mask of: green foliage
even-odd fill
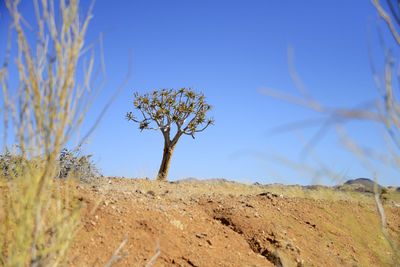
[[[142,119],[137,119],[132,112],[127,112],[127,119],[138,123],[141,131],[146,129],[159,130],[163,132],[170,132],[171,129],[175,124],[177,133],[180,135],[185,134],[194,137],[197,132],[203,131],[210,125],[214,124],[214,119],[206,117],[207,112],[211,110],[212,107],[206,103],[204,94],[196,92],[188,88],[182,88],[178,90],[168,89],[156,90],[152,92],[141,95],[135,92],[133,104],[135,109],[139,110],[142,116]]]

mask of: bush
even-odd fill
[[[74,150],[70,150],[66,148],[62,149],[59,156],[58,155],[57,168],[58,172],[55,178],[60,178],[64,179],[70,177],[76,178],[83,182],[88,182],[97,177],[101,176],[100,172],[92,160],[92,155],[82,155],[80,146]],[[1,177],[4,177],[8,180],[21,176],[24,168],[30,167],[37,168],[46,160],[42,159],[32,159],[28,160],[20,155],[12,153],[8,150],[4,154],[0,154],[0,167]]]
[[[59,169],[58,178],[66,178],[71,176],[74,177],[79,178],[80,181],[85,182],[89,182],[95,178],[101,176],[100,172],[91,159],[92,155],[81,155],[81,150],[79,146],[77,149],[71,150],[64,148],[61,152],[58,159],[59,165]]]
[[[13,154],[9,151],[7,150],[5,153],[0,155],[0,169],[2,177],[6,177],[9,179],[12,177],[16,177],[20,175],[21,171],[21,168],[25,165],[23,157]]]

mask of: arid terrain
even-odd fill
[[[381,231],[380,221],[372,194],[339,190],[320,186],[309,187],[272,185],[246,185],[225,181],[204,181],[160,182],[143,179],[131,179],[103,178],[91,184],[81,184],[77,186],[79,199],[84,207],[83,222],[68,256],[70,266],[104,266],[113,256],[114,266],[176,266],[393,266],[394,253]],[[392,189],[387,194],[384,203],[391,238],[396,241],[400,241],[400,193]]]

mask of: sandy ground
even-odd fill
[[[306,189],[297,186],[253,186],[221,181],[207,182],[192,181],[175,183],[156,182],[143,179],[124,179],[108,178],[89,184],[82,184],[77,187],[78,196],[84,207],[83,226],[79,231],[68,256],[70,266],[103,266],[108,262],[119,246],[123,245],[115,256],[114,266],[222,266],[393,266],[394,253],[381,231],[380,220],[372,196],[366,194],[351,192],[344,192],[322,187]],[[392,200],[387,200],[385,206],[391,238],[396,241],[400,241],[400,209],[398,203]]]

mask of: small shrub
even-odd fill
[[[89,182],[95,178],[101,176],[100,172],[91,159],[92,155],[81,155],[81,150],[79,146],[77,149],[71,150],[64,148],[61,152],[58,159],[59,165],[59,169],[58,178],[66,178],[71,176],[79,178],[80,181],[85,182]]]
[[[79,147],[72,150],[65,148],[60,152],[56,166],[58,171],[55,178],[59,178],[64,179],[70,177],[76,178],[83,182],[89,182],[97,177],[101,176],[100,172],[92,160],[92,155],[82,155],[81,148]],[[43,158],[27,159],[20,155],[10,152],[8,149],[4,154],[0,154],[0,168],[1,176],[9,180],[19,177],[23,174],[25,168],[32,168],[37,169],[40,165],[46,161]]]
[[[5,153],[0,155],[0,169],[2,177],[6,177],[9,179],[12,177],[16,177],[20,175],[21,173],[21,168],[25,165],[23,157],[21,156],[16,155],[7,150]]]

